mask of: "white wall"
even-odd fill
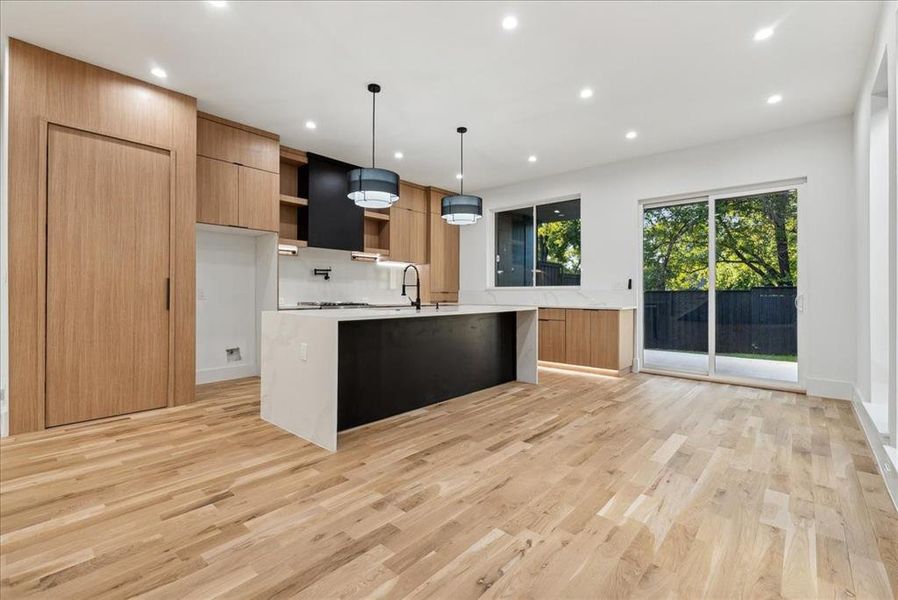
[[[893,500],[898,507],[898,452],[895,447],[898,440],[898,167],[895,162],[898,145],[898,113],[896,109],[896,73],[898,69],[898,1],[883,2],[879,27],[871,48],[855,108],[854,121],[855,202],[857,242],[857,381],[854,407]],[[887,102],[881,98],[885,91]],[[885,68],[880,70],[885,57]]]
[[[855,350],[855,244],[853,192],[852,127],[848,116],[790,129],[586,169],[483,191],[485,217],[476,225],[463,228],[461,235],[460,301],[552,305],[577,304],[636,305],[636,284],[641,263],[639,200],[781,181],[807,177],[799,196],[799,272],[806,296],[804,316],[806,339],[799,339],[808,392],[836,398],[851,398],[856,377]],[[491,210],[574,195],[582,196],[582,286],[579,290],[513,291],[491,288],[493,222]],[[625,289],[629,278],[633,278],[634,290]]]
[[[286,306],[295,306],[298,301],[353,301],[377,304],[392,304],[409,302],[400,295],[402,269],[406,264],[385,265],[351,260],[351,252],[314,248],[300,248],[297,256],[279,256],[279,304]],[[330,279],[326,281],[320,276],[313,275],[314,268],[332,268]],[[409,273],[408,280],[412,284],[415,276]],[[409,293],[413,295],[415,290],[410,289]]]
[[[886,97],[872,96],[869,138],[869,277],[869,392],[866,396],[866,401],[887,405],[889,371],[889,271],[891,264],[889,253],[889,167],[890,162],[888,104]],[[859,240],[863,237],[859,231]],[[859,364],[859,372],[863,366]]]
[[[259,374],[257,355],[256,254],[256,238],[246,235],[210,231],[198,228],[196,240],[196,265],[197,273],[196,296],[196,357],[197,383],[205,383]],[[238,362],[228,362],[225,349],[239,346],[242,360]]]
[[[894,370],[894,351],[890,349],[891,358],[882,355],[882,348],[894,345],[894,299],[895,260],[887,264],[888,259],[896,254],[894,243],[896,188],[896,20],[898,16],[898,1],[884,3],[878,32],[870,52],[866,72],[859,92],[854,115],[854,158],[856,175],[855,190],[858,267],[857,272],[857,348],[858,362],[856,400],[864,402],[883,398],[880,383],[879,392],[874,392],[872,381],[882,379],[882,368]],[[888,102],[873,94],[881,89],[884,82],[887,88]],[[883,57],[887,60],[885,71],[886,83],[879,78]],[[884,399],[894,398],[895,390],[887,388]],[[873,353],[879,354],[874,360]]]
[[[299,301],[360,301],[383,304],[409,302],[400,296],[402,264],[381,265],[351,260],[350,252],[308,248],[301,249],[298,257],[277,257],[277,236],[233,228],[197,225],[196,383],[207,383],[257,375],[260,371],[259,354],[262,310],[276,310],[279,296],[285,306],[294,305]],[[327,281],[312,274],[314,267],[332,267],[331,279]],[[242,361],[228,363],[225,349],[240,347]]]

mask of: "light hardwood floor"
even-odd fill
[[[540,386],[511,383],[359,429],[342,436],[340,453],[330,454],[260,420],[257,380],[203,387],[192,405],[10,438],[0,443],[0,590],[2,597],[93,598],[271,598],[300,597],[569,598],[821,597],[893,598],[898,587],[898,519],[848,403],[785,393],[644,375],[616,379],[542,369]]]

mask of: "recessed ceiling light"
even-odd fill
[[[167,74],[165,70],[160,67],[153,67],[151,70],[151,74],[158,78],[159,78],[163,79],[167,77]]]
[[[528,158],[528,162],[532,163],[537,162],[537,156],[535,155],[530,155]]]
[[[515,29],[518,25],[518,19],[514,16],[510,15],[505,17],[502,21],[502,25],[503,29],[507,30],[511,30]]]
[[[207,0],[208,4],[216,8],[222,8],[226,6],[227,2],[224,0]]]
[[[781,102],[783,98],[782,95],[778,94],[773,94],[767,98],[767,103],[772,105],[773,104],[777,104]]]
[[[456,179],[461,180],[463,177],[464,176],[460,173],[457,173],[456,175]]]
[[[629,131],[625,134],[626,139],[632,140],[637,138],[638,137],[638,133],[636,131],[633,130]]]
[[[581,99],[587,99],[592,97],[594,92],[591,88],[587,87],[586,87],[582,89],[581,90],[579,94],[579,95]]]
[[[394,158],[397,159],[402,159],[404,156],[403,152],[397,151],[394,154]]]
[[[308,119],[305,123],[305,127],[308,129],[313,130],[317,128],[317,124],[313,121]]]
[[[753,38],[756,42],[765,40],[771,37],[774,33],[774,29],[771,27],[765,27],[756,31]]]

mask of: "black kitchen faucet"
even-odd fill
[[[415,309],[421,311],[420,284],[420,275],[417,267],[413,264],[408,264],[403,271],[402,282],[402,290],[401,294],[403,297],[407,295],[406,291],[407,287],[416,287],[416,299],[410,303],[417,308]],[[406,278],[407,272],[410,268],[414,269],[416,277],[416,281],[414,285],[406,284]]]

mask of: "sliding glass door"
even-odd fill
[[[710,196],[669,203],[644,205],[642,216],[643,262],[642,285],[642,362],[643,368],[748,380],[759,380],[798,384],[798,326],[801,297],[798,291],[797,188],[787,188],[749,194]]]
[[[709,277],[708,202],[706,197],[673,204],[646,207],[643,213],[643,349],[643,364],[647,367],[672,371],[705,374],[709,372],[709,340],[708,333]]]
[[[797,189],[788,189],[759,194],[714,198],[715,286],[715,373],[725,376],[798,383],[797,356],[797,280]]]

